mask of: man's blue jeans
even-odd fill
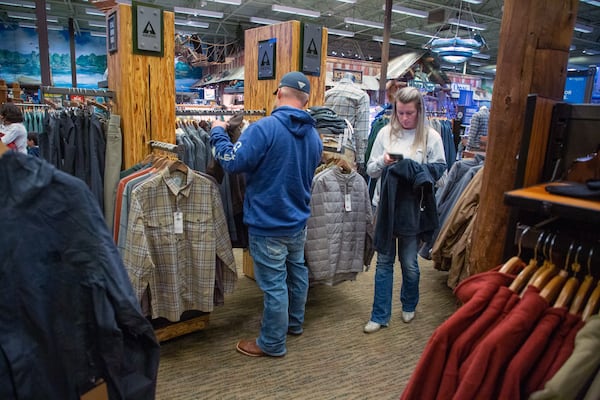
[[[416,236],[403,236],[397,238],[397,250],[402,272],[402,283],[400,295],[400,299],[403,311],[410,312],[415,311],[419,298],[419,283],[420,273],[417,258],[417,250],[418,240]],[[396,254],[395,244],[388,254],[378,253],[376,265],[374,297],[373,307],[371,317],[371,321],[384,325],[388,324],[391,317],[393,290],[393,277],[394,265]]]
[[[290,236],[278,237],[268,237],[249,234],[249,248],[254,264],[254,270],[255,278],[264,295],[263,301],[264,305],[261,330],[257,342],[262,351],[269,355],[278,356],[286,354],[286,336],[288,331],[301,334],[309,284],[308,277],[308,270],[305,264],[304,253],[304,248],[306,237],[306,229]]]

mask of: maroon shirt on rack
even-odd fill
[[[434,399],[437,393],[437,388],[441,378],[448,350],[455,339],[464,331],[465,327],[474,322],[486,307],[500,286],[507,286],[514,280],[515,276],[494,271],[489,271],[474,275],[462,281],[455,290],[455,294],[461,301],[466,302],[449,318],[436,329],[428,342],[407,386],[402,394],[401,399],[417,399],[421,400]]]
[[[579,330],[576,325],[582,324],[581,317],[568,313],[565,318],[558,331],[553,337],[542,357],[537,364],[535,368],[525,382],[525,393],[532,393],[543,388],[544,384],[553,376],[556,371],[550,374],[552,366],[563,346],[567,345],[566,340],[573,329]],[[572,352],[573,347],[570,347],[571,351]]]
[[[520,302],[512,310],[479,344],[472,353],[470,365],[461,378],[456,392],[453,398],[458,400],[469,399],[488,399],[497,398],[496,394],[502,381],[503,371],[534,328],[548,306],[548,302],[539,295],[540,291],[533,286],[529,286]]]
[[[515,400],[523,398],[527,398],[530,393],[526,393],[524,383],[530,372],[536,368],[537,363],[541,358],[546,350],[548,345],[564,320],[568,311],[566,308],[548,308],[526,341],[512,359],[505,371],[503,380],[498,398]]]
[[[463,362],[475,347],[478,342],[501,321],[520,300],[519,295],[505,286],[500,286],[487,307],[483,312],[458,338],[452,345],[446,361],[442,377],[437,394],[436,399],[441,400],[447,400],[452,398],[458,386],[459,368]]]

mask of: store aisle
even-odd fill
[[[369,271],[359,274],[356,281],[343,283],[334,287],[317,286],[310,289],[306,314],[305,332],[301,337],[288,337],[288,354],[282,358],[250,358],[236,352],[235,344],[239,338],[253,338],[258,334],[263,296],[254,281],[243,276],[241,251],[236,249],[236,260],[240,276],[236,291],[225,299],[225,305],[214,310],[207,329],[162,344],[157,393],[158,400],[235,399],[345,399],[398,399],[412,372],[425,345],[435,328],[455,310],[455,298],[446,284],[447,274],[434,269],[431,263],[419,258],[421,266],[421,299],[415,320],[405,325],[400,318],[401,310],[398,299],[394,299],[393,320],[389,327],[374,334],[364,334],[361,329],[369,319],[372,299],[374,264]],[[400,278],[395,280],[395,293],[399,293]]]

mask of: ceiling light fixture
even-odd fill
[[[270,19],[258,17],[251,17],[250,20],[251,23],[253,23],[265,25],[269,25],[278,24],[284,21],[282,21]]]
[[[392,12],[416,17],[421,18],[426,18],[430,15],[427,11],[419,10],[401,6],[399,5],[393,5],[392,8]],[[383,7],[384,11],[385,9],[385,4]]]
[[[352,4],[355,4],[356,2],[356,0],[337,0],[344,3]]]
[[[483,31],[487,29],[487,26],[483,24],[479,24],[475,22],[469,21],[463,19],[459,18],[449,18],[447,21],[448,23],[453,25],[460,26],[473,29],[475,30],[479,30]]]
[[[595,50],[591,49],[587,49],[583,50],[583,53],[591,56],[600,54],[600,51]]]
[[[35,24],[31,23],[23,22],[19,22],[18,25],[19,27],[26,28],[37,29],[37,26]]]
[[[600,1],[594,0],[580,0],[580,2],[595,6],[600,7]]]
[[[463,2],[461,0],[457,18],[449,18],[446,23],[457,26],[454,32],[450,29],[446,31],[446,37],[436,37],[429,42],[428,46],[433,52],[437,53],[442,60],[453,64],[463,63],[480,52],[481,48],[485,46],[485,40],[478,34],[471,36],[471,30],[468,37],[459,37],[459,28],[460,26],[483,30],[484,26],[464,19],[463,11]],[[437,34],[441,34],[441,27]]]
[[[398,39],[390,38],[389,41],[390,44],[393,44],[402,46],[406,45],[406,41]],[[383,42],[383,37],[381,36],[373,36],[372,39],[373,41],[382,42]]]
[[[327,33],[329,34],[346,37],[354,37],[354,32],[343,30],[331,28],[327,28]]]
[[[8,6],[19,7],[34,9],[36,8],[36,6],[35,2],[27,1],[19,1],[18,3],[14,1],[0,1],[0,5],[4,5]],[[50,4],[46,4],[46,10],[50,10],[51,8]]]
[[[276,4],[272,4],[272,12],[280,12],[292,14],[296,15],[300,15],[309,17],[316,18],[320,17],[320,12],[293,7],[285,6]]]
[[[174,24],[177,25],[190,27],[201,28],[209,28],[209,24],[204,22],[187,20],[175,20]]]
[[[405,29],[404,33],[412,35],[426,37],[431,38],[435,38],[438,37],[434,34],[427,32],[415,29],[408,28],[406,29]]]
[[[89,23],[88,21],[88,26],[91,27],[97,27],[104,28],[106,27],[106,23],[94,22],[90,21]]]
[[[575,31],[588,34],[593,32],[594,30],[595,29],[591,26],[580,23],[576,23],[574,27],[574,31]]]
[[[351,24],[379,29],[383,29],[384,28],[383,23],[376,22],[346,17],[343,21],[347,24]]]
[[[89,35],[96,37],[102,37],[106,38],[106,33],[93,31],[89,33],[91,34]]]
[[[212,0],[216,3],[226,4],[231,5],[237,5],[237,6],[241,5],[242,1],[243,0]]]
[[[223,12],[218,12],[206,10],[194,9],[182,7],[174,7],[174,11],[175,13],[206,17],[214,18],[218,18],[219,19],[223,18],[224,14]]]
[[[86,14],[91,15],[101,16],[105,16],[105,14],[101,11],[97,9],[93,8],[86,8],[85,11]]]
[[[8,12],[6,17],[17,19],[32,20],[36,20],[36,15],[34,14],[15,12]],[[47,16],[46,21],[52,23],[58,23],[58,18],[53,16]]]
[[[478,5],[478,4],[482,4],[483,2],[483,0],[463,0],[464,2]]]
[[[478,53],[476,53],[471,57],[481,59],[488,60],[490,59],[490,55],[488,54]]]

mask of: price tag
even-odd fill
[[[352,211],[351,204],[351,194],[345,194],[344,203],[345,207],[345,211],[349,212]]]
[[[174,212],[174,233],[178,234],[182,234],[183,232],[183,213],[179,211],[178,212]]]

